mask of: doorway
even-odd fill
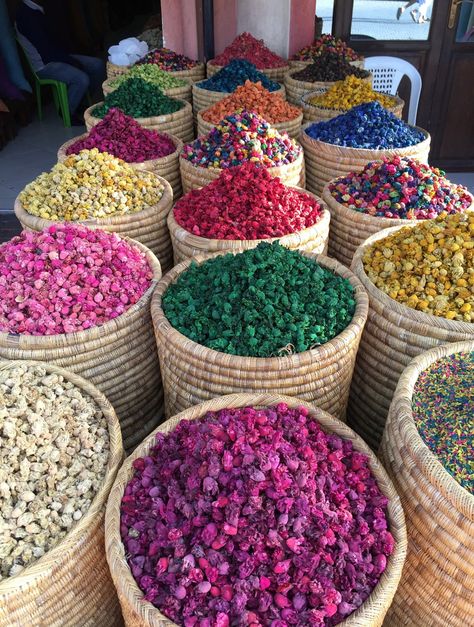
[[[474,0],[435,0],[412,4],[400,12],[410,2],[398,0],[316,0],[316,14],[323,19],[323,32],[330,32],[347,40],[351,46],[366,57],[384,55],[404,58],[415,66],[422,76],[423,86],[418,112],[417,124],[430,131],[432,138],[430,163],[448,170],[474,171]],[[407,101],[409,94],[409,81],[401,83],[400,94]]]

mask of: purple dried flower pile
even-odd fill
[[[182,421],[170,434],[158,434],[148,456],[133,461],[134,475],[126,487],[121,506],[121,534],[131,572],[147,599],[173,622],[186,627],[269,626],[330,626],[338,624],[365,601],[378,582],[395,544],[387,523],[387,498],[382,494],[369,467],[368,457],[354,450],[352,442],[324,432],[305,408],[291,409],[283,403],[267,409],[242,408],[210,412],[197,421]]]

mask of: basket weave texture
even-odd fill
[[[301,111],[297,117],[292,120],[270,124],[272,127],[276,129],[279,133],[286,132],[293,138],[298,138],[300,133],[303,119],[303,114]],[[215,125],[214,123],[206,121],[202,116],[202,111],[197,112],[197,132],[198,136],[205,135],[209,133]]]
[[[175,220],[173,210],[168,214],[168,226],[172,242],[175,266],[186,259],[196,255],[224,251],[241,251],[253,248],[263,241],[270,243],[278,240],[280,244],[292,249],[298,249],[319,254],[326,254],[329,233],[330,215],[322,200],[305,190],[297,188],[306,194],[313,197],[321,204],[323,212],[318,222],[304,230],[294,233],[274,238],[270,238],[263,240],[231,240],[211,239],[194,235],[179,225]]]
[[[185,336],[172,327],[162,310],[162,298],[168,287],[193,263],[201,264],[206,260],[228,252],[235,254],[239,251],[224,251],[211,255],[198,255],[175,266],[159,283],[153,298],[151,307],[165,393],[165,410],[167,418],[195,404],[225,393],[250,391],[257,392],[285,393],[315,404],[344,421],[351,378],[360,339],[367,315],[368,301],[365,291],[352,272],[334,260],[327,257],[302,252],[305,256],[313,258],[326,268],[347,279],[355,289],[356,308],[353,319],[342,332],[326,344],[301,353],[265,358],[237,356],[219,352],[198,344]]]
[[[412,399],[415,384],[420,373],[440,358],[462,351],[474,351],[474,340],[440,346],[421,354],[410,363],[401,376],[392,402],[381,446],[381,458],[401,498],[406,517],[408,537],[408,553],[400,585],[388,614],[388,625],[422,625],[428,627],[464,627],[474,623],[474,496],[460,485],[445,469],[421,438],[413,418]]]
[[[42,361],[64,367],[82,376],[98,387],[112,404],[119,418],[125,450],[130,450],[135,446],[163,420],[163,391],[151,320],[150,303],[153,292],[162,274],[160,265],[155,255],[139,242],[130,239],[130,243],[141,249],[146,255],[154,275],[151,286],[143,296],[123,314],[99,326],[73,333],[41,336],[0,333],[0,358]]]
[[[309,100],[314,97],[319,96],[325,93],[327,89],[320,88],[303,95],[298,104],[303,108],[303,117],[304,123],[313,122],[325,121],[346,113],[348,110],[339,110],[310,104]],[[399,96],[388,94],[383,94],[395,100],[395,105],[388,107],[384,107],[400,119],[401,119],[404,105],[404,101]]]
[[[474,340],[474,325],[466,322],[450,320],[413,309],[392,299],[380,290],[370,281],[365,272],[362,259],[367,248],[376,241],[384,238],[403,227],[395,227],[378,232],[370,237],[356,251],[350,268],[362,283],[369,296],[369,314],[360,345],[352,382],[348,410],[348,422],[354,430],[362,436],[375,451],[379,447],[390,405],[401,374],[410,361],[424,351],[449,342]]]
[[[17,575],[0,581],[0,627],[29,625],[55,627],[73,627],[81,625],[105,627],[122,624],[120,607],[106,561],[104,542],[104,525],[106,501],[123,458],[121,431],[114,409],[102,393],[87,380],[51,364],[28,361],[16,362],[0,360],[0,371],[18,364],[39,365],[49,373],[59,374],[89,395],[100,408],[107,422],[109,434],[110,454],[103,482],[88,511],[56,546]]]
[[[275,394],[253,394],[235,394],[219,397],[192,407],[175,416],[162,425],[140,445],[132,455],[126,459],[117,476],[108,501],[106,515],[106,544],[107,558],[114,583],[116,587],[127,627],[174,627],[175,623],[166,618],[157,608],[143,599],[143,595],[132,576],[125,557],[125,553],[120,534],[120,504],[126,486],[133,475],[132,464],[135,458],[145,456],[153,445],[156,432],[170,433],[181,420],[195,420],[210,411],[248,406],[267,407],[283,402],[292,408],[304,406],[309,410],[309,415],[318,421],[325,431],[353,441],[354,449],[369,456],[371,470],[376,477],[379,488],[389,498],[388,515],[390,530],[395,540],[395,550],[388,560],[387,567],[373,592],[360,608],[338,625],[342,627],[380,627],[397,588],[406,554],[406,531],[403,512],[399,498],[383,467],[376,457],[359,437],[344,424],[329,414],[299,399]]]
[[[181,156],[179,159],[182,184],[184,193],[204,186],[219,177],[223,170],[220,168],[204,168],[193,165],[186,159]],[[273,176],[278,176],[285,185],[294,186],[305,187],[305,170],[304,166],[303,151],[297,158],[293,163],[280,166],[276,166],[267,168],[269,173]]]
[[[277,82],[283,82],[286,73],[290,71],[290,65],[285,65],[280,67],[274,68],[265,68],[257,70],[265,74],[269,78]],[[206,69],[208,79],[225,66],[217,65],[211,60],[207,62]]]
[[[184,105],[182,109],[173,113],[164,115],[144,118],[134,118],[140,125],[151,130],[168,133],[177,137],[184,142],[192,141],[194,134],[192,108],[190,103],[183,100]],[[102,119],[93,116],[92,111],[96,106],[104,103],[100,102],[93,105],[84,111],[84,117],[87,131],[90,131],[92,127],[99,123]]]
[[[130,166],[137,170],[147,170],[167,180],[171,185],[173,192],[173,199],[177,200],[182,194],[181,178],[179,168],[179,155],[182,149],[183,143],[179,138],[168,133],[159,132],[172,141],[175,147],[174,152],[164,157],[141,162],[129,163]],[[63,162],[67,157],[67,149],[74,143],[87,137],[88,133],[75,137],[61,145],[58,151],[57,156],[58,162]]]
[[[197,82],[206,79],[206,66],[204,62],[199,62],[192,68],[186,70],[170,71],[168,72],[176,77],[188,79],[192,83]]]
[[[192,103],[192,82],[188,79],[182,79],[187,81],[188,84],[184,86],[170,88],[162,90],[165,95],[175,98],[183,100]],[[102,89],[104,96],[106,96],[114,91],[117,87],[112,86],[111,83],[113,79],[108,79],[102,83]]]
[[[167,218],[173,203],[173,192],[169,183],[161,177],[156,177],[158,182],[164,187],[163,195],[157,204],[146,208],[139,212],[101,218],[94,218],[76,222],[88,227],[117,233],[119,236],[131,238],[148,247],[157,257],[164,273],[173,266],[172,247],[167,224]],[[28,213],[17,196],[14,206],[15,213],[23,228],[34,231],[40,231],[52,225],[55,221],[45,219]]]
[[[329,256],[334,257],[346,266],[350,267],[355,252],[360,245],[372,235],[387,228],[406,226],[417,224],[418,220],[407,220],[372,216],[349,208],[335,200],[328,188],[328,183],[324,188],[322,197],[331,212],[331,221],[329,239]],[[471,205],[467,210],[474,210],[474,197],[471,196]]]
[[[335,81],[317,81],[313,82],[298,80],[292,77],[294,74],[301,70],[304,66],[294,69],[292,69],[285,75],[284,82],[287,94],[287,98],[290,103],[300,106],[302,97],[309,92],[313,92],[320,89],[326,90],[335,84]],[[364,80],[372,84],[373,80],[372,74]]]
[[[354,148],[339,146],[310,138],[305,131],[313,123],[309,122],[301,127],[300,142],[304,148],[306,169],[307,189],[318,195],[322,195],[324,186],[331,180],[346,175],[350,172],[360,172],[368,162],[385,158],[391,158],[397,155],[403,157],[409,156],[427,164],[431,138],[428,132],[417,127],[425,135],[425,139],[417,144],[401,148],[375,150]]]

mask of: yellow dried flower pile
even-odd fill
[[[158,203],[165,189],[152,173],[145,171],[138,171],[122,160],[95,148],[71,155],[62,163],[56,164],[51,171],[41,174],[20,193],[19,199],[26,211],[31,214],[48,220],[69,221],[77,221],[139,212]]]
[[[369,82],[363,79],[351,75],[342,80],[337,82],[322,94],[308,99],[308,103],[315,106],[339,110],[347,110],[353,107],[367,102],[378,101],[384,108],[390,108],[396,105],[395,99],[382,93],[373,90]]]
[[[377,287],[391,298],[412,308],[437,316],[459,321],[474,322],[474,212],[451,215],[443,214],[436,219],[420,223],[412,227],[405,227],[368,247],[363,257],[364,268],[368,277]]]

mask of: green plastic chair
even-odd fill
[[[20,42],[17,40],[19,46],[23,53],[34,79],[34,83],[38,115],[39,119],[42,120],[42,107],[41,88],[44,86],[51,86],[52,90],[54,103],[57,111],[61,113],[63,121],[65,127],[71,127],[69,106],[66,83],[57,80],[46,78],[40,78],[36,73],[26,52]]]

